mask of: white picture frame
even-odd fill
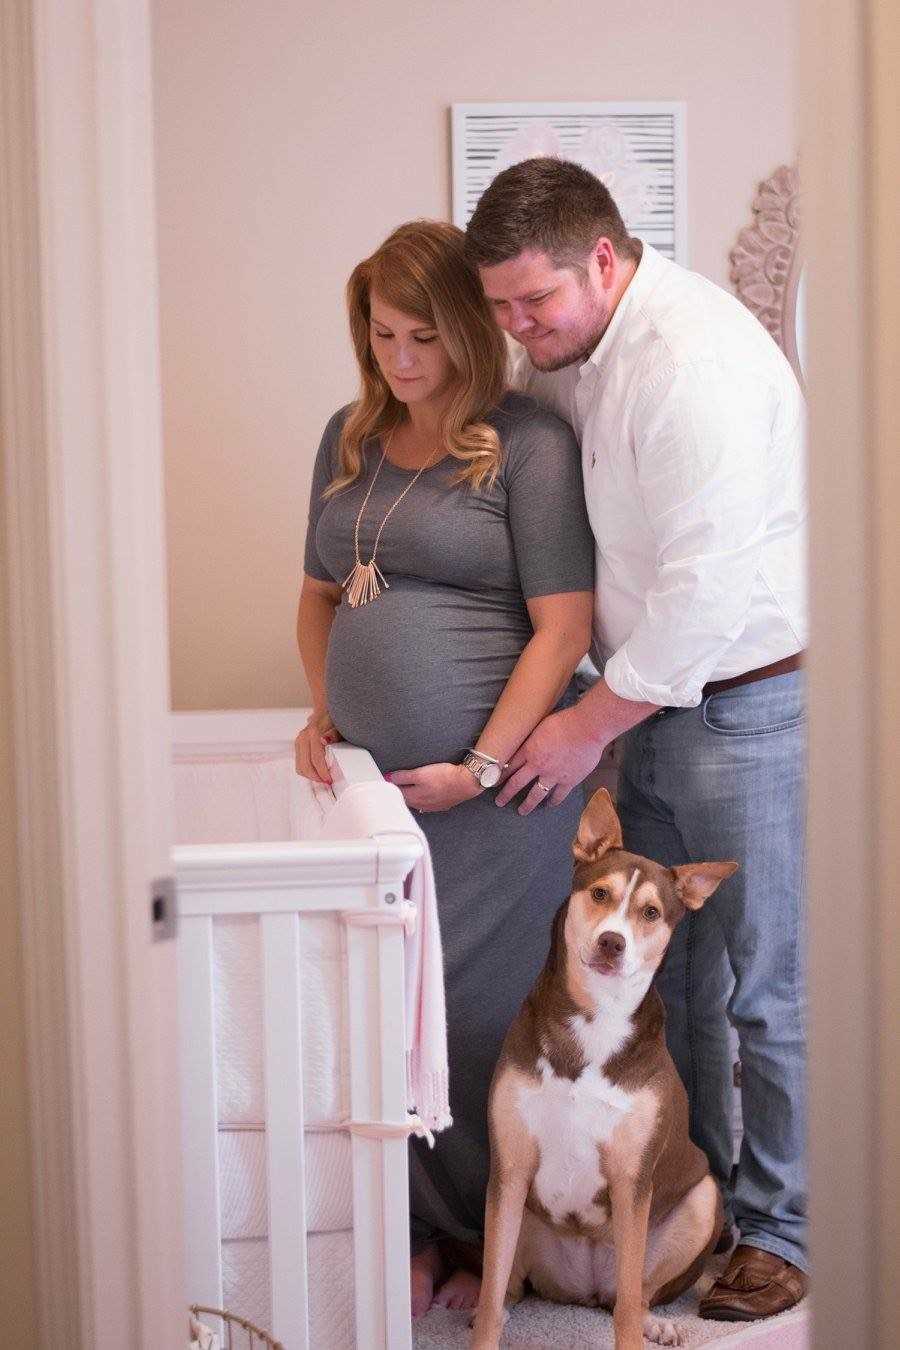
[[[686,152],[686,105],[682,102],[665,101],[549,102],[458,103],[452,104],[452,206],[454,223],[464,229],[480,195],[500,170],[533,155],[552,155],[582,163],[607,184],[630,231],[682,266],[688,263]]]

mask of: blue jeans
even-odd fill
[[[626,848],[670,866],[691,861],[736,860],[741,867],[697,912],[686,914],[677,927],[656,983],[667,1008],[667,1044],[688,1092],[692,1138],[705,1151],[744,1243],[774,1253],[807,1271],[804,923],[805,740],[804,675],[799,671],[715,693],[693,709],[664,709],[625,735],[617,801]],[[732,1068],[725,1009],[739,1037],[744,1131],[738,1164],[732,1178]]]

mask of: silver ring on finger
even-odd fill
[[[545,793],[549,793],[552,789],[546,785],[543,784],[540,779],[536,779],[536,785],[541,791]]]

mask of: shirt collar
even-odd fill
[[[614,345],[616,335],[622,326],[626,313],[642,303],[655,284],[664,261],[663,257],[649,244],[643,242],[642,255],[635,272],[620,300],[610,322],[596,347],[579,369],[579,375],[586,375],[593,369],[600,372]]]

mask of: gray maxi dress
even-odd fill
[[[459,760],[478,737],[532,633],[525,599],[593,588],[593,542],[585,511],[578,444],[569,426],[525,396],[508,393],[490,416],[504,448],[502,468],[492,489],[478,490],[453,482],[459,463],[449,456],[425,471],[389,519],[376,558],[390,586],[369,604],[352,610],[344,595],[334,617],[327,654],[326,687],[329,711],[344,739],[369,750],[382,772]],[[436,1137],[436,1148],[412,1140],[411,1201],[413,1250],[441,1235],[472,1242],[481,1240],[489,1157],[486,1111],[489,1084],[504,1034],[546,958],[553,914],[571,887],[571,847],[582,797],[574,792],[560,808],[544,806],[522,818],[512,804],[497,810],[492,790],[447,811],[417,817],[430,845],[435,873],[446,981],[452,1127]],[[314,472],[305,559],[305,572],[320,580],[343,582],[353,563],[356,516],[382,454],[377,440],[364,447],[364,472],[354,485],[323,502],[322,492],[338,471],[338,442],[345,409],[326,426]],[[360,554],[368,562],[377,528],[413,474],[385,461],[360,525]]]

